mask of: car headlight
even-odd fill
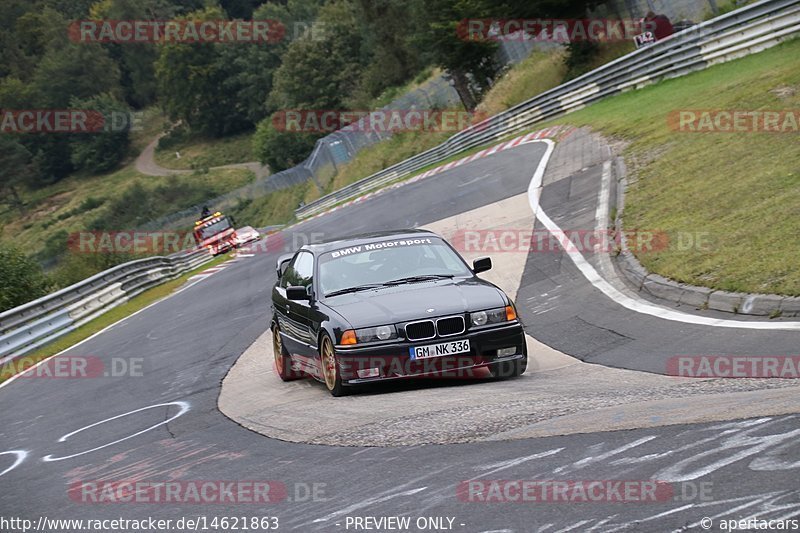
[[[384,341],[398,338],[396,327],[393,325],[383,325],[378,327],[363,328],[355,330],[355,335],[359,342],[367,343],[369,342]]]
[[[480,326],[505,322],[516,320],[516,313],[513,306],[506,306],[506,307],[470,313],[470,318],[472,326]]]

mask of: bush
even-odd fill
[[[59,214],[56,218],[57,221],[65,220],[72,217],[97,208],[103,205],[105,200],[90,196],[85,199],[76,207]],[[42,225],[46,227],[54,223],[56,221],[51,221]]]
[[[35,256],[37,262],[47,268],[51,266],[57,261],[59,257],[67,251],[69,234],[66,230],[62,229],[55,232],[46,238],[43,248]]]
[[[592,64],[599,52],[600,47],[597,43],[590,41],[576,41],[566,45],[567,53],[564,62],[567,68],[567,72],[565,76],[566,80],[571,80],[591,70]]]
[[[125,157],[130,143],[130,108],[125,104],[118,101],[109,94],[103,94],[84,100],[74,100],[70,103],[74,109],[86,109],[100,113],[106,119],[100,131],[76,135],[71,140],[71,161],[76,168],[95,173],[111,170]]]
[[[69,251],[59,257],[58,265],[49,274],[55,288],[64,288],[83,280],[119,264],[136,259],[135,255],[120,253],[82,253]]]
[[[50,287],[49,282],[38,263],[28,257],[19,249],[9,244],[0,243],[0,312],[16,307],[47,294]]]
[[[273,173],[293,167],[307,158],[313,150],[316,140],[322,136],[321,134],[284,131],[277,130],[273,124],[273,118],[271,117],[260,122],[253,137],[253,152],[263,164],[267,164]]]
[[[159,151],[168,150],[176,146],[180,146],[185,144],[191,139],[191,132],[185,125],[178,125],[173,128],[166,134],[159,138],[156,149]]]

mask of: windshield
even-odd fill
[[[326,295],[349,288],[374,285],[379,286],[406,278],[435,276],[470,276],[471,272],[460,257],[439,238],[424,238],[377,242],[342,249],[323,254],[319,260],[319,275],[321,292]]]
[[[207,226],[202,227],[198,229],[198,234],[201,240],[207,239],[221,232],[231,228],[231,226],[227,218],[223,217],[217,221]]]

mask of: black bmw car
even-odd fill
[[[527,367],[527,353],[524,333],[513,303],[502,290],[476,276],[492,267],[490,258],[476,259],[471,268],[446,241],[434,233],[422,229],[364,235],[320,244],[305,245],[293,255],[280,256],[277,263],[278,281],[272,291],[272,330],[276,372],[285,382],[308,374],[323,383],[334,396],[345,394],[349,386],[378,381],[436,375],[470,375],[473,370],[486,367],[493,378],[519,377]]]

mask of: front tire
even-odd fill
[[[489,368],[489,371],[492,377],[496,379],[504,379],[518,377],[524,373],[527,367],[527,355],[524,358],[511,361],[504,361],[492,364]]]
[[[347,390],[342,383],[335,352],[332,341],[328,335],[323,335],[320,344],[320,359],[323,381],[326,387],[333,397],[339,397],[347,394]]]
[[[298,378],[291,372],[291,360],[282,343],[280,335],[280,331],[277,323],[273,323],[272,327],[273,353],[276,372],[282,381],[290,381]]]

